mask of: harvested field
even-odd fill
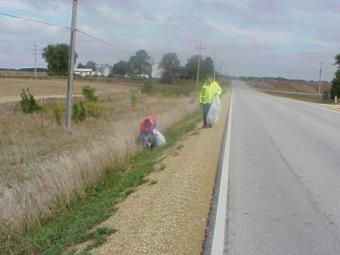
[[[269,90],[276,91],[274,90],[283,91],[296,92],[309,93],[313,94],[314,93],[318,93],[318,84],[314,83],[301,82],[283,81],[247,81],[247,84],[256,88],[265,90]],[[328,84],[322,84],[321,86],[322,90],[321,92],[329,86]]]
[[[34,71],[25,71],[7,70],[0,70],[0,77],[34,77]],[[37,77],[46,77],[47,75],[47,73],[45,72],[37,72]]]
[[[67,83],[66,79],[29,79],[7,78],[2,78],[0,81],[0,88],[1,92],[0,99],[0,103],[9,102],[14,102],[20,100],[20,94],[23,89],[30,88],[31,92],[37,99],[60,98],[64,98],[66,93]],[[80,95],[83,86],[90,86],[95,88],[97,93],[101,95],[120,94],[125,92],[128,93],[131,89],[135,88],[136,83],[128,82],[123,83],[111,82],[102,82],[93,80],[75,80],[74,84],[73,93],[75,95]]]

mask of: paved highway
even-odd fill
[[[257,92],[239,81],[233,81],[233,101],[231,129],[231,146],[230,153],[229,176],[229,189],[227,205],[226,225],[224,235],[224,254],[236,255],[333,255],[340,254],[340,114],[312,104],[268,95]]]

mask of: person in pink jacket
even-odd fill
[[[142,144],[143,148],[147,149],[150,148],[150,149],[154,147],[154,132],[156,128],[156,118],[153,116],[148,116],[144,118],[143,118],[141,122],[140,123],[140,137]]]

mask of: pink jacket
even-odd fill
[[[151,134],[156,127],[156,117],[152,116],[148,116],[144,118],[143,118],[141,122],[140,123],[140,134],[144,133],[145,134]],[[149,120],[149,122],[150,124],[148,125],[145,120]]]

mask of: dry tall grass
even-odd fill
[[[0,104],[0,144],[0,233],[10,235],[21,233],[37,223],[41,219],[53,215],[58,205],[68,203],[76,193],[83,194],[86,186],[102,176],[105,170],[113,161],[122,159],[141,148],[135,141],[138,131],[138,125],[142,116],[152,114],[157,116],[160,130],[165,129],[180,121],[193,111],[198,109],[197,100],[192,97],[165,98],[156,96],[142,98],[143,102],[132,108],[128,99],[124,95],[119,100],[102,102],[103,105],[112,105],[101,119],[89,119],[79,124],[69,131],[59,127],[48,113],[32,115],[23,115],[15,104]]]

